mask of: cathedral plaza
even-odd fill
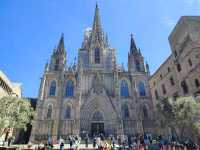
[[[85,28],[79,45],[74,60],[68,48],[71,42],[67,32],[59,31],[59,39],[49,46],[52,52],[48,55],[43,55],[41,59],[48,60],[43,65],[38,87],[38,96],[34,97],[30,96],[23,96],[23,90],[21,82],[12,82],[3,71],[0,71],[0,143],[0,149],[33,149],[37,150],[50,149],[78,149],[91,150],[95,149],[104,150],[114,149],[147,150],[169,150],[173,149],[184,150],[198,150],[200,142],[200,34],[200,16],[180,16],[178,20],[171,29],[168,37],[170,49],[169,54],[154,72],[150,73],[151,64],[153,67],[153,55],[164,52],[160,51],[149,52],[151,56],[146,60],[146,51],[137,43],[135,33],[129,32],[127,45],[128,49],[126,56],[126,63],[119,66],[119,59],[125,56],[117,55],[120,50],[112,46],[112,39],[104,29],[102,13],[100,5],[97,2],[92,9],[94,12],[93,18],[87,17],[90,22],[90,27]],[[38,66],[39,55],[44,52],[38,51],[38,59],[36,58],[33,66],[42,67]],[[127,29],[122,27],[120,33]],[[35,73],[33,69],[30,76]],[[38,43],[42,45],[46,43]],[[143,34],[145,37],[145,30]]]

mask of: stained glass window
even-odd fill
[[[49,95],[51,96],[55,96],[56,94],[56,82],[54,81],[52,81],[50,85],[50,91]]]
[[[101,49],[97,48],[95,50],[95,63],[98,63],[96,64],[100,63],[100,50]]]
[[[65,109],[65,113],[64,116],[65,114],[64,118],[66,119],[70,119],[71,117],[71,107],[69,106],[68,105]]]
[[[67,97],[71,97],[74,96],[74,84],[72,80],[68,80],[66,86],[66,95]]]
[[[130,117],[128,105],[126,104],[125,103],[122,107],[122,117],[125,118],[129,118]]]
[[[138,89],[140,97],[141,96],[145,96],[146,94],[145,90],[145,86],[144,83],[140,82],[138,85]]]
[[[123,97],[128,97],[129,95],[129,91],[127,82],[124,80],[121,81],[120,90],[120,95]]]

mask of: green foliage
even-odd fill
[[[173,108],[174,103],[172,99],[163,99],[159,100],[156,106],[157,109],[156,114],[156,122],[161,128],[170,127],[174,126],[174,122],[173,121],[175,118],[175,116]]]
[[[29,100],[21,98],[13,97],[4,97],[0,99],[0,136],[3,134],[4,130],[4,129],[9,128],[25,128],[27,123],[30,122],[31,117],[33,117],[34,113],[33,109],[31,107]]]
[[[169,128],[173,129],[180,138],[180,139],[185,135],[200,135],[200,97],[195,97],[197,98],[191,97],[180,97],[175,100],[169,98],[163,99],[158,101],[156,107],[157,108],[156,115],[157,124],[162,128]]]

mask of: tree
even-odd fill
[[[26,124],[29,123],[34,114],[33,107],[32,109],[29,100],[23,98],[11,97],[4,97],[0,99],[0,137],[6,132],[8,132],[8,129],[16,128],[14,129],[21,128],[26,128]]]
[[[157,108],[156,113],[156,118],[158,126],[162,128],[169,128],[173,130],[176,134],[180,140],[184,140],[184,139],[187,135],[187,139],[189,137],[194,140],[195,138],[196,137],[200,135],[200,97],[180,97],[175,100],[168,98],[163,99],[158,101],[156,107]]]

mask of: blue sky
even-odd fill
[[[127,54],[129,50],[130,38],[130,34],[133,33],[137,45],[141,50],[146,60],[150,66],[151,73],[153,73],[170,54],[170,47],[168,41],[168,37],[179,18],[184,15],[200,15],[200,0],[0,0],[0,69],[13,81],[21,82],[23,86],[23,95],[30,97],[37,97],[40,82],[40,78],[43,74],[44,66],[51,54],[53,49],[58,43],[61,33],[63,32],[65,36],[65,42],[67,53],[67,62],[70,63],[77,54],[77,49],[80,48],[83,38],[83,33],[85,28],[92,26],[95,4],[98,1],[104,32],[105,30],[108,34],[110,45],[117,49],[118,64],[122,63],[127,64]]]

